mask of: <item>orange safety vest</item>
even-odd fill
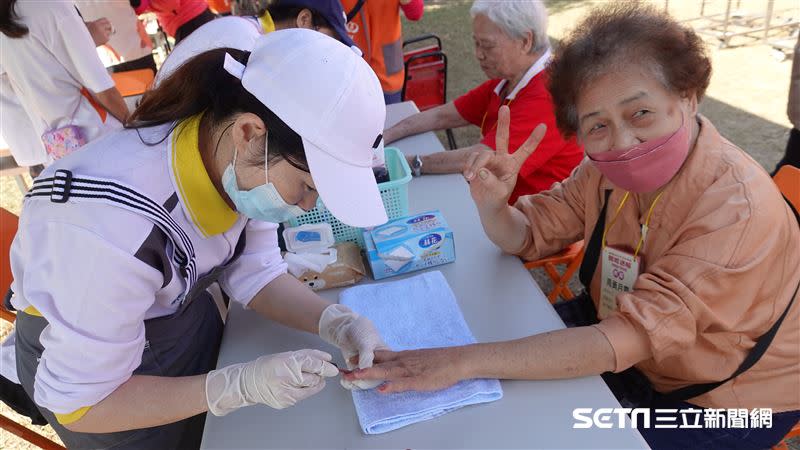
[[[401,92],[405,76],[404,71],[402,45],[402,27],[400,17],[400,6],[397,0],[366,0],[358,13],[347,25],[347,32],[359,48],[361,48],[365,59],[370,65],[378,76],[384,93],[389,94]],[[349,13],[359,0],[341,0],[345,13]]]

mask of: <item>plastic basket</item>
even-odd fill
[[[378,185],[389,220],[400,217],[407,216],[409,212],[408,197],[408,184],[412,178],[410,168],[403,153],[395,147],[385,147],[385,162],[389,173],[390,181],[382,183]],[[317,206],[312,210],[289,221],[288,225],[292,227],[307,224],[327,222],[331,225],[336,242],[348,241],[357,243],[362,249],[364,248],[363,229],[354,227],[344,224],[334,217],[324,205],[321,200],[318,200]]]

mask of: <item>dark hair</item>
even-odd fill
[[[598,8],[592,11],[561,44],[549,68],[550,74],[549,88],[554,103],[557,126],[564,136],[573,136],[578,128],[578,118],[576,108],[578,94],[594,79],[613,70],[638,65],[650,70],[669,91],[685,96],[695,95],[701,100],[710,81],[711,63],[702,40],[693,30],[679,23],[667,14],[647,6],[624,2]]]
[[[226,52],[241,63],[246,64],[251,53],[231,48],[222,48],[208,51],[195,56],[186,62],[167,78],[161,81],[156,88],[145,93],[140,103],[125,124],[125,128],[136,129],[177,122],[204,112],[213,127],[237,113],[252,113],[261,118],[268,130],[267,139],[269,155],[251,160],[254,165],[264,164],[267,157],[271,163],[284,160],[299,169],[309,173],[308,166],[301,137],[259,100],[244,88],[240,80],[227,72],[223,67]],[[145,142],[150,145],[158,144]]]
[[[0,0],[0,32],[11,38],[20,38],[28,34],[29,30],[25,25],[15,21],[19,18],[14,11],[14,7],[17,0]]]
[[[316,28],[322,27],[333,28],[326,18],[312,8],[300,7],[288,5],[283,5],[280,0],[274,0],[268,3],[267,8],[262,8],[259,12],[259,16],[263,15],[265,11],[269,13],[275,23],[283,22],[289,20],[295,20],[304,9],[308,9],[311,13],[312,17],[312,25]]]

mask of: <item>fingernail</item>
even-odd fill
[[[470,171],[465,174],[465,178],[468,180],[470,180],[474,177],[474,173]]]
[[[380,386],[376,389],[381,392],[385,392],[387,388],[387,387],[385,384]]]
[[[479,171],[479,177],[484,180],[488,178],[488,171],[484,169],[483,169]]]

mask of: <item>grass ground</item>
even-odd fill
[[[785,111],[791,62],[774,60],[770,46],[759,43],[720,49],[716,40],[710,39],[708,43],[714,69],[711,85],[701,106],[701,112],[710,118],[723,134],[746,151],[767,170],[771,170],[782,154],[790,127]],[[456,0],[427,0],[424,19],[414,23],[404,22],[404,34],[407,38],[426,33],[434,33],[441,37],[449,62],[447,99],[452,100],[484,80],[484,76],[475,62],[472,50],[471,27],[469,13],[470,1]],[[603,1],[548,0],[547,4],[550,14],[549,35],[554,42],[562,38],[593,6],[601,5]],[[6,178],[0,180],[0,205],[18,214],[21,204],[21,197],[12,179]],[[682,21],[698,16],[700,12],[700,2],[695,0],[670,0],[669,12]],[[24,449],[37,448],[0,429],[0,449]],[[461,145],[469,145],[478,141],[479,135],[475,126],[455,130],[457,142]],[[800,17],[800,3],[796,0],[775,0],[775,11],[793,9],[786,16]],[[767,0],[738,0],[738,9],[759,12],[764,10]],[[705,14],[724,13],[725,0],[709,0],[705,8]],[[546,292],[550,287],[550,282],[542,273],[533,272],[534,276]],[[20,422],[27,423],[25,419],[10,413],[5,405],[0,404],[0,413],[10,415]],[[46,435],[57,438],[49,427],[34,427]],[[10,328],[4,322],[0,327],[0,338],[6,335]],[[800,450],[800,443],[792,442],[792,448]],[[664,7],[665,1],[652,2],[659,7]],[[739,44],[746,41],[740,40],[732,43]]]

